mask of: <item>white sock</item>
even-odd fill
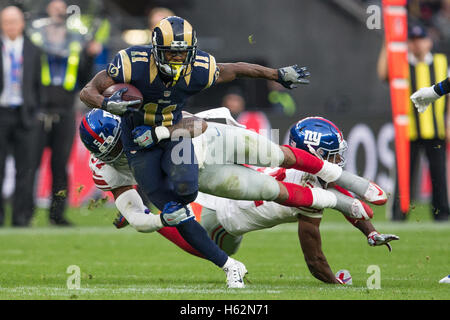
[[[328,183],[336,181],[341,175],[343,171],[341,167],[336,164],[328,162],[329,161],[323,161],[323,166],[321,170],[315,175]]]
[[[313,197],[313,202],[311,206],[312,207],[316,209],[330,208],[334,208],[336,206],[337,200],[336,195],[327,190],[325,190],[321,188],[311,188],[311,190]]]

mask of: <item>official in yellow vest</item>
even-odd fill
[[[446,143],[450,137],[448,111],[450,104],[450,100],[446,94],[442,99],[438,99],[429,105],[427,109],[420,114],[410,99],[409,104],[409,124],[411,179],[411,193],[415,190],[414,177],[417,181],[417,176],[420,152],[424,152],[429,164],[432,188],[432,215],[435,221],[447,221],[449,216],[449,208],[447,188]],[[425,28],[420,25],[412,25],[409,30],[408,50],[409,72],[409,83],[410,93],[446,80],[450,73],[448,59],[445,54],[432,52],[433,43]],[[399,216],[399,205],[395,201],[393,211]]]
[[[84,40],[83,36],[79,31],[68,29],[67,16],[67,4],[61,0],[51,0],[47,7],[48,18],[40,19],[40,27],[32,31],[31,40],[42,49],[43,53],[41,57],[41,80],[43,87],[43,98],[42,109],[39,117],[41,122],[39,131],[36,135],[38,143],[36,145],[37,160],[35,164],[36,171],[39,167],[42,153],[45,147],[49,147],[51,151],[52,191],[49,216],[51,224],[64,226],[71,225],[64,217],[68,193],[68,180],[67,165],[75,136],[76,118],[74,105],[78,95],[78,89],[86,84],[91,76],[95,56],[99,51],[94,50]]]

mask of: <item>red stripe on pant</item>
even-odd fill
[[[205,257],[201,254],[185,241],[178,231],[177,228],[173,227],[164,227],[157,231],[164,237],[176,245],[183,250],[193,255],[197,256],[201,258]]]

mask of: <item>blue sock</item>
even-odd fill
[[[223,267],[229,256],[215,244],[208,236],[206,231],[198,222],[194,220],[190,220],[177,226],[177,228],[182,237],[195,249],[201,253],[205,258],[209,260],[215,264],[219,267]]]

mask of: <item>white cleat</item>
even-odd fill
[[[333,188],[328,191],[332,193],[336,196],[336,203],[333,208],[339,211],[349,218],[360,220],[370,220],[373,216],[373,210],[364,202],[346,195]]]
[[[351,208],[352,214],[350,217],[355,219],[362,220],[370,220],[373,216],[373,210],[365,203],[356,199],[354,199],[353,203]]]
[[[376,184],[366,179],[351,173],[347,171],[342,171],[341,175],[335,182],[340,186],[354,193],[368,202],[375,205],[384,205],[387,201],[387,196],[385,192]]]
[[[239,261],[233,259],[233,263],[228,267],[223,268],[226,274],[227,280],[227,284],[228,288],[245,288],[244,279],[244,277],[248,272],[244,264]]]
[[[384,205],[387,201],[387,196],[385,192],[376,184],[374,182],[370,182],[368,187],[363,197],[365,200],[375,205]]]

